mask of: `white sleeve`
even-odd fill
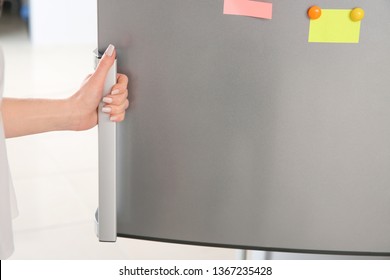
[[[2,96],[4,77],[4,62],[2,53],[0,48],[0,259],[6,259],[11,255],[14,249],[12,223],[12,218],[16,217],[17,213],[16,200],[8,165],[3,126],[1,110]]]

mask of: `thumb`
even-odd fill
[[[111,43],[107,48],[103,56],[100,60],[98,65],[94,73],[91,77],[90,79],[95,80],[95,82],[101,83],[103,84],[108,73],[115,60],[116,54],[115,48]]]

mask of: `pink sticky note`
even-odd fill
[[[247,16],[268,19],[272,19],[272,3],[269,3],[251,0],[224,0],[224,14],[237,15]]]

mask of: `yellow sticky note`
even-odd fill
[[[351,10],[333,9],[323,9],[322,13],[320,18],[315,20],[310,20],[309,42],[332,43],[358,43],[360,36],[360,29],[361,21],[353,22],[350,16]]]

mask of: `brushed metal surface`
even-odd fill
[[[99,169],[98,203],[98,207],[95,219],[97,222],[97,230],[99,241],[104,242],[115,242],[117,237],[117,213],[116,209],[117,183],[117,158],[116,151],[118,150],[116,146],[117,142],[116,135],[116,123],[110,121],[108,114],[102,112],[102,110],[104,103],[100,102],[98,110],[98,135]],[[110,94],[112,87],[116,84],[117,70],[116,62],[115,60],[107,75],[103,91],[103,96]]]
[[[130,78],[129,89],[136,101],[125,122],[118,126],[117,136],[118,196],[118,234],[124,236],[249,248],[284,250],[390,254],[390,21],[388,0],[363,0],[273,1],[273,20],[265,20],[240,16],[223,15],[223,0],[113,0],[99,0],[99,51],[104,50],[110,42],[118,48],[118,71],[126,73]],[[308,43],[309,21],[306,15],[307,8],[315,4],[324,8],[351,9],[357,6],[363,7],[367,15],[362,22],[360,44],[330,44]]]

